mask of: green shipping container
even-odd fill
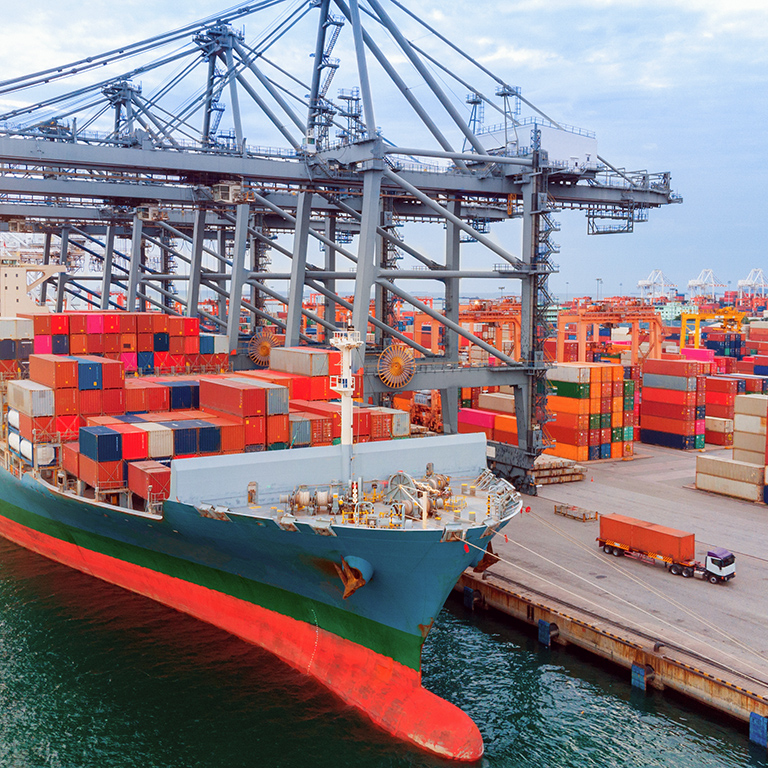
[[[596,429],[601,429],[601,414],[589,414],[589,430]]]
[[[549,383],[552,393],[562,397],[568,397],[578,399],[588,399],[590,396],[590,384],[580,384],[572,382],[566,382],[551,380]]]
[[[705,445],[705,435],[695,435],[694,448],[697,449],[704,449]]]
[[[634,440],[634,426],[627,426],[623,428],[623,442],[630,442]]]
[[[611,413],[605,414],[600,414],[600,429],[606,429],[611,428]]]
[[[634,394],[635,390],[635,380],[624,380],[624,394],[625,398],[629,396]]]
[[[623,435],[624,431],[622,427],[616,427],[611,430],[611,442],[614,443],[619,442],[623,442]]]

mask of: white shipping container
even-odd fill
[[[765,436],[766,432],[766,416],[747,415],[742,413],[736,413],[734,417],[734,432],[738,433],[742,432],[757,435],[761,435]]]
[[[0,317],[0,339],[13,339],[17,340],[24,339],[33,339],[34,335],[34,323],[32,319],[11,317]]]
[[[765,417],[768,413],[768,395],[756,394],[751,394],[747,395],[738,395],[735,397],[734,412],[736,414],[759,416]]]
[[[756,502],[763,500],[763,484],[753,484],[704,474],[696,473],[696,487],[699,489],[749,501]]]
[[[478,403],[479,409],[511,414],[515,415],[515,404],[514,395],[498,393],[480,393]]]
[[[720,457],[701,455],[697,455],[696,472],[722,478],[754,484],[764,484],[765,468],[762,464],[755,464],[732,460]]]
[[[13,380],[8,382],[7,395],[8,403],[10,407],[30,417],[47,416],[53,416],[55,412],[54,390],[39,383],[26,380]]]
[[[164,458],[173,456],[174,450],[174,438],[172,429],[164,425],[153,423],[137,423],[134,425],[148,433],[148,450],[149,458]]]
[[[515,395],[515,387],[510,385],[499,385],[499,392],[504,394]]]
[[[555,381],[561,381],[573,383],[590,383],[590,368],[579,363],[558,363],[556,366],[548,370],[546,374],[547,379]]]
[[[734,432],[734,425],[733,420],[707,416],[705,419],[705,429],[714,432],[729,434]]]
[[[754,434],[736,430],[733,437],[733,444],[734,448],[746,450],[760,453],[764,458],[766,449],[766,439],[765,435]]]
[[[323,350],[300,347],[274,347],[270,353],[270,369],[306,376],[329,376],[329,350]]]
[[[759,464],[765,461],[764,453],[746,450],[747,449],[733,448],[733,460],[754,464]]]

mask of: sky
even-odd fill
[[[768,269],[764,236],[768,158],[765,139],[768,110],[768,4],[751,0],[683,0],[483,1],[468,3],[421,0],[406,4],[508,83],[521,87],[523,95],[555,120],[596,132],[599,155],[620,168],[672,173],[672,186],[685,202],[651,211],[648,223],[637,224],[633,234],[588,236],[583,212],[563,212],[557,216],[562,228],[554,237],[561,250],[554,258],[560,269],[550,280],[551,291],[560,298],[595,294],[599,277],[601,296],[637,293],[637,282],[658,268],[682,290],[704,269],[712,269],[721,282],[733,288],[754,268]],[[48,0],[29,0],[4,8],[0,80],[57,65],[169,30],[220,11],[227,6],[196,0],[154,2],[125,0],[118,4],[86,0],[74,5]],[[377,124],[398,143],[432,145],[376,66],[371,64]],[[279,59],[307,80],[315,38],[310,22],[280,43]],[[448,59],[445,48],[431,42],[424,30],[385,3],[411,40]],[[245,134],[253,144],[276,145],[280,142],[256,116],[247,115]],[[505,225],[492,228],[491,237],[513,253],[519,253],[519,227]],[[416,84],[411,66],[390,46],[391,62],[421,96],[426,86]],[[442,247],[442,234],[405,233],[425,249]],[[234,25],[245,28],[246,39],[255,38],[262,26],[261,16],[252,16]],[[333,52],[345,63],[353,63],[354,55],[348,33]],[[454,57],[450,66],[473,82],[481,80],[464,61]],[[440,75],[441,82],[463,100],[464,89]],[[332,88],[354,86],[340,69]],[[465,264],[471,264],[478,245],[468,245]],[[490,94],[494,89],[486,79],[481,84]],[[0,109],[10,103],[0,95]]]

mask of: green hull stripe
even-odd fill
[[[28,528],[88,550],[174,577],[246,601],[300,621],[320,627],[341,637],[373,650],[415,670],[420,670],[420,656],[423,639],[326,604],[283,589],[260,583],[217,569],[91,533],[60,523],[0,500],[0,514]],[[42,492],[46,501],[59,504],[63,502]],[[35,491],[24,485],[22,492],[34,495]]]

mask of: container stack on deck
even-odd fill
[[[634,454],[634,428],[636,421],[634,380],[624,378],[626,372],[623,366],[607,363],[559,363],[546,373],[551,392],[548,396],[547,406],[553,420],[546,424],[546,431],[555,442],[545,453],[579,461],[628,457]]]
[[[280,349],[274,362],[284,370],[256,370],[233,373],[183,373],[219,361],[209,361],[194,350],[203,339],[190,324],[191,337],[173,335],[182,325],[171,323],[172,333],[157,330],[162,347],[167,339],[179,339],[174,348],[194,339],[174,361],[175,352],[153,351],[153,375],[139,376],[140,365],[125,378],[139,352],[109,352],[103,354],[71,354],[73,329],[88,328],[89,316],[72,322],[75,315],[50,315],[44,320],[37,316],[13,324],[0,322],[0,330],[15,342],[25,341],[39,349],[63,351],[32,353],[24,363],[30,378],[7,380],[7,423],[9,449],[27,463],[39,467],[61,467],[63,483],[78,483],[98,494],[130,493],[148,502],[163,500],[170,491],[170,460],[200,456],[328,445],[339,439],[340,420],[339,403],[332,403],[329,374],[338,372],[338,351],[302,348]],[[409,414],[394,409],[357,406],[354,413],[356,443],[411,436]],[[115,323],[111,313],[93,313],[101,327],[124,329],[120,337],[132,337],[129,324]],[[155,314],[133,317],[138,329],[155,324]],[[21,375],[21,362],[15,358],[4,378]],[[6,344],[7,352],[19,350],[19,344]],[[118,335],[116,331],[99,334],[93,325],[96,336]],[[172,376],[164,369],[174,368]]]
[[[640,411],[640,440],[644,443],[685,450],[704,448],[705,434],[705,414],[706,380],[702,374],[703,364],[695,361],[677,360],[659,360],[649,359],[644,362],[642,397]]]
[[[733,459],[710,456],[697,456],[696,477],[696,486],[701,489],[751,501],[765,501],[766,445],[766,420],[768,416],[768,396],[760,394],[736,395],[735,402],[733,445]]]

